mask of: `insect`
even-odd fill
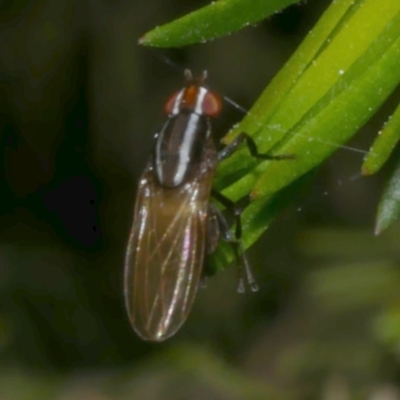
[[[292,156],[272,156],[259,154],[253,140],[246,134],[241,134],[218,154],[212,137],[210,120],[220,114],[223,102],[218,95],[203,86],[207,72],[193,79],[192,72],[185,70],[186,86],[167,100],[164,110],[168,117],[163,127],[155,136],[154,150],[140,179],[134,212],[134,217],[126,255],[124,280],[126,308],[132,327],[143,340],[162,341],[176,333],[186,319],[191,308],[202,276],[204,256],[214,251],[221,234],[234,245],[236,256],[241,259],[247,282],[256,291],[256,286],[240,240],[241,234],[240,210],[227,198],[211,189],[217,163],[231,154],[245,140],[252,156],[265,159],[284,159]],[[230,232],[223,215],[214,204],[209,201],[213,197],[234,213],[236,225],[235,238]],[[240,273],[239,290],[244,290],[243,272]]]

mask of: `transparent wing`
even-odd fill
[[[201,171],[194,171],[192,180],[176,188],[165,188],[159,185],[149,163],[140,180],[134,215],[134,221],[129,241],[125,267],[125,300],[130,320],[134,329],[143,339],[158,341],[164,340],[174,334],[184,322],[192,305],[202,271],[205,243],[207,211],[214,169],[205,168]]]

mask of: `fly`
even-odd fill
[[[217,117],[222,109],[222,100],[218,95],[203,86],[206,75],[206,71],[198,78],[194,78],[189,70],[185,70],[186,86],[167,100],[164,110],[168,117],[160,132],[155,135],[155,147],[139,182],[132,227],[126,255],[124,281],[126,308],[132,327],[143,340],[162,341],[174,335],[185,321],[192,306],[202,274],[204,257],[215,250],[220,234],[234,245],[237,258],[241,259],[247,281],[253,291],[257,289],[241,241],[241,228],[240,211],[231,200],[211,189],[217,163],[232,154],[242,142],[246,142],[252,156],[264,159],[285,159],[293,156],[272,156],[259,154],[255,142],[244,132],[221,151],[217,152],[211,133],[211,118]],[[236,228],[234,238],[230,233],[224,217],[214,204],[209,201],[213,197],[234,213]],[[238,283],[240,292],[244,289],[243,272]]]

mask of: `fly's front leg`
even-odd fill
[[[226,197],[218,192],[212,190],[212,196],[217,200],[230,212],[231,212],[235,219],[235,233],[233,237],[225,218],[221,211],[215,206],[214,206],[212,211],[218,222],[220,232],[224,240],[232,244],[232,246],[235,252],[235,256],[238,268],[239,277],[238,292],[245,292],[245,280],[252,291],[257,291],[258,287],[246,255],[241,239],[242,235],[241,210],[236,204]]]
[[[239,146],[245,141],[250,152],[250,153],[254,158],[266,160],[278,160],[295,159],[295,155],[274,155],[262,154],[258,152],[257,146],[252,137],[246,133],[242,132],[229,144],[223,149],[218,153],[218,161],[221,161],[229,156],[236,151]]]

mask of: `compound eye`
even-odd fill
[[[180,92],[181,91],[177,91],[174,93],[169,97],[164,105],[164,113],[167,115],[176,114],[178,111],[179,113],[179,104],[175,104],[177,103]]]
[[[204,114],[210,117],[215,117],[219,115],[221,113],[222,109],[222,101],[219,95],[218,95],[214,92],[208,90],[203,99],[201,107],[203,114]]]

